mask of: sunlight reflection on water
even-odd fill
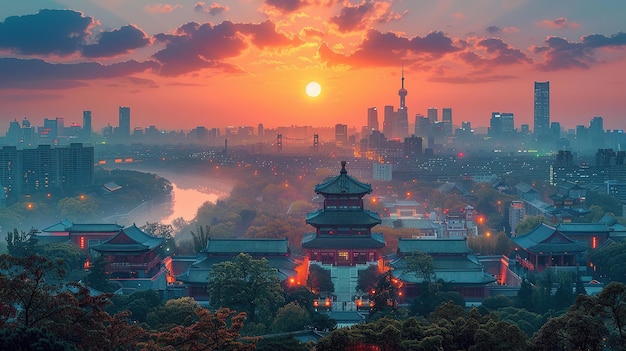
[[[174,183],[172,183],[172,205],[173,213],[167,217],[162,219],[160,223],[169,224],[175,219],[181,217],[185,220],[189,221],[195,218],[198,209],[206,202],[216,203],[219,197],[224,195],[210,189],[184,189],[180,188]]]

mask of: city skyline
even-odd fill
[[[228,125],[273,127],[284,125],[334,126],[339,123],[358,128],[367,125],[368,109],[377,106],[379,123],[385,105],[398,106],[398,89],[404,84],[409,123],[413,123],[416,114],[426,115],[429,107],[454,109],[454,125],[470,120],[473,126],[488,126],[493,110],[514,113],[516,128],[523,124],[533,125],[533,82],[550,82],[550,121],[559,121],[565,130],[588,124],[594,116],[602,116],[606,129],[622,129],[626,103],[622,91],[626,81],[624,70],[626,39],[621,18],[626,9],[626,3],[611,0],[597,4],[580,1],[529,2],[525,1],[468,3],[460,1],[439,2],[375,1],[352,2],[280,1],[238,1],[157,3],[153,1],[86,1],[66,0],[6,4],[0,12],[0,135],[12,120],[26,117],[32,121],[61,117],[69,124],[83,122],[83,111],[90,111],[93,130],[117,123],[119,105],[132,108],[131,128],[153,125],[166,129],[190,129],[199,126],[223,128]],[[323,91],[317,98],[305,95],[305,86],[309,81],[319,81]]]

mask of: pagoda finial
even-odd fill
[[[346,174],[347,172],[345,168],[346,164],[346,161],[341,161],[341,164],[342,168],[340,172],[342,174]]]

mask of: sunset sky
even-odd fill
[[[131,107],[131,126],[189,130],[195,127],[255,126],[261,122],[267,127],[296,125],[329,126],[340,123],[359,128],[366,124],[367,108],[378,107],[380,124],[384,105],[398,106],[403,63],[410,124],[417,113],[425,114],[428,107],[452,107],[454,125],[470,120],[473,126],[487,126],[492,111],[513,112],[517,129],[522,123],[533,124],[533,81],[551,81],[551,121],[559,121],[565,129],[588,124],[592,116],[603,116],[606,129],[626,129],[626,0],[553,0],[549,1],[457,0],[350,1],[334,0],[240,0],[155,2],[143,0],[40,0],[36,1],[4,1],[0,9],[0,136],[5,134],[10,120],[27,118],[35,125],[42,125],[44,118],[64,117],[65,125],[82,122],[82,110],[92,110],[95,131],[107,125],[117,126],[118,106]],[[316,98],[306,96],[305,85],[312,80],[320,83],[323,92]]]

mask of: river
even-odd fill
[[[186,222],[194,219],[198,209],[206,202],[216,203],[219,198],[227,197],[235,184],[232,180],[215,178],[196,173],[177,172],[172,170],[164,169],[148,168],[138,164],[126,164],[117,168],[155,174],[169,180],[172,185],[172,203],[160,204],[155,204],[151,202],[144,203],[127,214],[108,218],[108,220],[124,225],[130,225],[135,223],[139,226],[149,222],[158,222],[164,224],[171,224],[174,219],[182,217]]]

